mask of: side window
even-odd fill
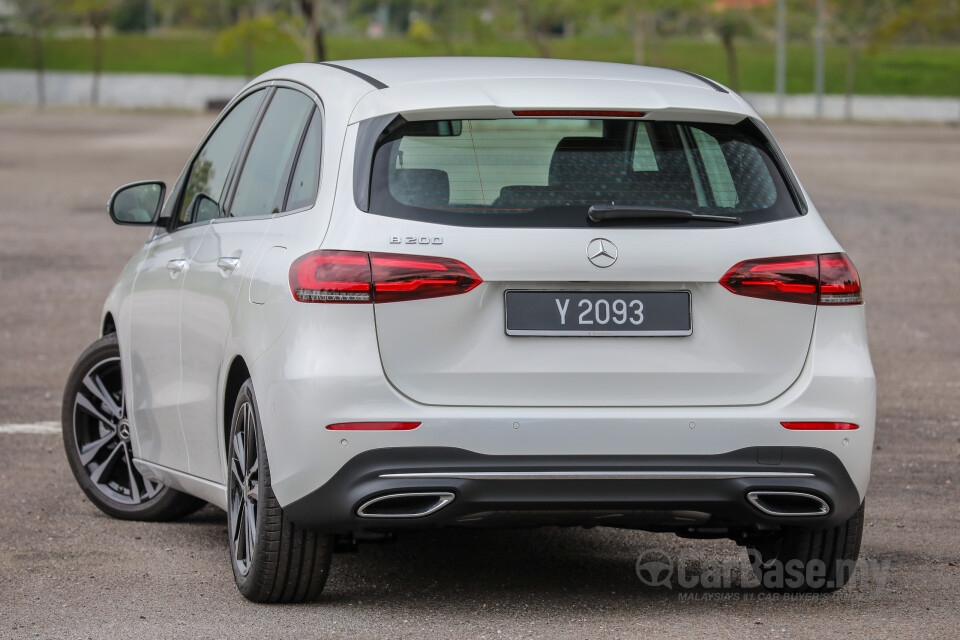
[[[230,206],[229,214],[234,217],[261,216],[279,212],[286,192],[287,181],[306,122],[314,107],[313,101],[305,95],[295,90],[282,88],[276,91],[261,122],[240,173],[239,181]]]
[[[220,216],[221,201],[229,171],[244,139],[252,119],[256,114],[264,95],[264,91],[260,90],[249,95],[236,105],[228,115],[222,120],[196,157],[191,168],[178,215],[180,225],[212,219]]]
[[[322,145],[321,135],[322,119],[320,112],[315,109],[298,157],[290,185],[290,191],[284,211],[290,211],[305,208],[313,205],[316,199],[319,184],[320,166],[320,156]]]

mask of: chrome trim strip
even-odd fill
[[[453,493],[447,492],[413,492],[409,493],[401,493],[379,496],[368,501],[361,505],[357,510],[357,516],[367,518],[413,518],[422,517],[433,513],[446,506],[453,501],[455,497]],[[437,503],[430,508],[422,512],[390,514],[379,514],[365,513],[365,509],[381,501],[398,498],[406,498],[409,497],[433,497],[437,498]]]
[[[828,514],[830,510],[829,505],[821,498],[815,495],[803,492],[779,491],[752,491],[747,494],[748,501],[759,510],[766,514],[776,516],[786,517],[809,516],[820,516]],[[818,502],[820,506],[818,511],[804,512],[781,512],[770,509],[762,505],[759,501],[765,496],[792,496],[801,497]]]
[[[643,480],[673,479],[678,480],[708,480],[750,478],[803,478],[814,477],[813,473],[801,472],[731,471],[520,471],[516,472],[504,471],[485,471],[465,472],[451,471],[447,472],[418,472],[381,474],[379,478],[406,479],[452,479],[475,480],[515,480],[519,479],[546,480],[616,479]]]

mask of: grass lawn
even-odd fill
[[[862,54],[856,84],[856,93],[882,95],[922,95],[960,97],[960,47],[889,47]],[[218,56],[213,53],[214,36],[210,33],[171,36],[118,35],[105,39],[104,68],[108,71],[243,75],[241,55]],[[683,68],[726,82],[727,78],[724,56],[718,43],[682,40],[665,40],[656,44],[652,62],[660,66]],[[443,55],[447,53],[439,43],[424,44],[401,38],[371,39],[331,37],[328,46],[331,59],[401,56]],[[571,38],[555,40],[552,47],[554,57],[624,62],[630,62],[632,49],[628,40],[612,38]],[[774,90],[774,44],[743,42],[738,49],[744,90],[769,92]],[[49,40],[46,47],[47,67],[54,70],[88,71],[91,67],[92,45],[90,39],[73,38]],[[798,44],[788,47],[788,91],[792,93],[813,93],[813,47]],[[519,41],[497,41],[482,43],[464,42],[456,44],[456,55],[535,56],[532,45]],[[32,68],[32,48],[28,38],[0,36],[0,68]],[[256,50],[255,59],[258,72],[300,59],[299,50],[289,41]],[[844,88],[845,49],[827,48],[826,89],[828,93],[842,93]]]

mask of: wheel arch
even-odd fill
[[[116,323],[111,312],[107,312],[103,319],[101,327],[101,337],[111,334],[117,333]]]
[[[222,407],[222,422],[224,449],[223,453],[225,461],[228,453],[232,415],[237,397],[245,381],[250,378],[250,371],[242,355],[237,355],[231,361],[226,378],[224,389]]]

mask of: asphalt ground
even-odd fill
[[[741,553],[732,542],[682,540],[670,535],[600,529],[456,530],[416,534],[335,557],[328,586],[319,602],[298,606],[259,606],[246,601],[236,592],[229,564],[224,513],[210,506],[180,523],[154,524],[114,521],[93,508],[74,483],[58,437],[50,425],[0,430],[0,638],[310,638],[314,637],[601,638],[655,637],[788,638],[955,638],[960,632],[960,511],[960,320],[960,129],[935,126],[774,123],[773,129],[817,206],[860,270],[868,303],[868,329],[878,381],[878,425],[862,552],[869,577],[829,598],[778,599],[740,585],[738,569],[729,588],[648,586],[634,570],[643,552],[659,548],[672,558],[687,557],[685,574],[703,582],[714,562],[738,563]],[[129,181],[158,177],[171,183],[212,118],[208,115],[5,110],[0,118],[0,425],[57,421],[63,384],[75,357],[97,336],[100,308],[123,264],[145,239],[144,230],[111,225],[103,206],[113,188]]]

